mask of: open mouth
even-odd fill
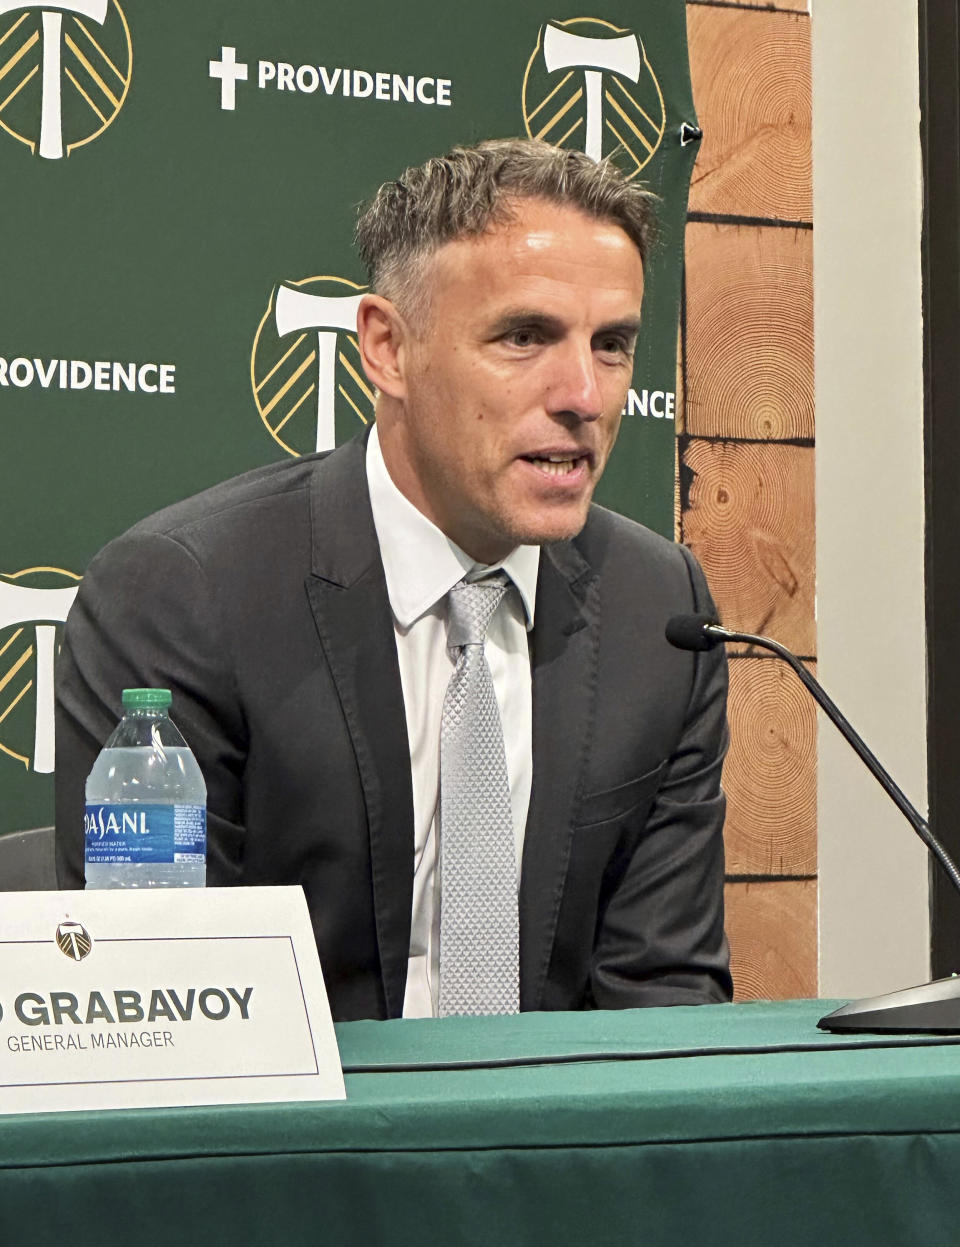
[[[585,455],[575,456],[568,454],[552,454],[547,456],[524,456],[524,459],[546,475],[559,478],[575,473],[578,469],[587,467],[589,463],[589,456]]]

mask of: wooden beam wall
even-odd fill
[[[810,34],[806,0],[780,0],[774,5],[724,0],[688,0],[687,17],[694,99],[704,135],[692,181],[687,237],[678,434],[678,531],[705,568],[722,620],[734,628],[771,635],[815,664],[814,568],[814,452]],[[727,919],[737,999],[817,995],[816,720],[812,705],[793,674],[775,659],[741,649],[731,654],[731,748],[724,779],[729,801],[727,828]]]

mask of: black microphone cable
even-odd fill
[[[913,828],[946,873],[956,891],[960,894],[960,872],[929,826],[823,688],[794,654],[779,642],[763,636],[729,630],[707,614],[686,614],[674,616],[666,623],[665,636],[670,644],[683,650],[704,651],[725,643],[744,643],[765,649],[785,660]]]

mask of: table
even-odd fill
[[[343,1024],[338,1029],[349,1100],[337,1103],[40,1115],[0,1118],[0,1241],[35,1245],[190,1244],[417,1244],[674,1245],[921,1245],[943,1247],[960,1241],[960,1042],[953,1038],[826,1036],[814,1027],[831,1002],[793,1002],[598,1013]]]

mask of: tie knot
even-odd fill
[[[447,644],[449,648],[458,648],[473,644],[483,644],[489,623],[508,587],[509,581],[505,573],[497,572],[492,576],[472,582],[462,580],[452,587],[448,594]]]

